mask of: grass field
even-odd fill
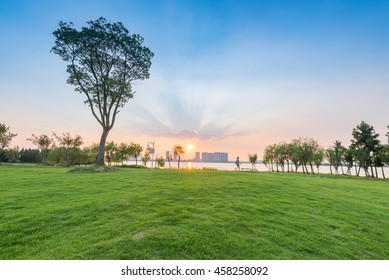
[[[384,259],[389,260],[389,181],[368,179],[328,176],[307,176],[296,174],[257,173],[245,172],[135,169],[121,169],[117,171],[96,173],[70,172],[68,168],[53,167],[0,165],[0,259],[232,259]]]

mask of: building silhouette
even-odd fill
[[[228,153],[224,152],[216,152],[212,153],[206,152],[202,152],[201,155],[201,161],[204,162],[228,162]],[[197,159],[197,152],[196,154],[196,161]]]

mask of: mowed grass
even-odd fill
[[[296,174],[259,173],[245,172],[135,169],[122,169],[112,172],[90,173],[71,173],[68,168],[29,166],[0,165],[0,259],[200,259],[360,259],[389,259],[389,181],[331,176],[307,176]]]

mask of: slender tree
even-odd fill
[[[375,132],[374,127],[369,125],[363,121],[357,126],[357,127],[353,129],[352,133],[353,139],[351,140],[359,166],[364,168],[366,176],[370,176],[368,169],[370,168],[371,176],[375,178],[373,167],[374,161],[374,157],[378,150],[379,144],[380,146],[379,134]]]
[[[151,156],[150,157],[151,153],[151,148],[149,147],[147,147],[144,152],[144,156],[143,154],[141,161],[142,160],[144,167],[147,167],[147,162],[150,160]]]
[[[117,155],[117,143],[116,143],[113,141],[109,141],[108,143],[107,141],[105,148],[108,165],[111,165],[113,161],[114,162],[117,163],[118,160]]]
[[[254,154],[250,154],[250,153],[248,154],[249,160],[249,161],[252,165],[252,171],[254,171],[255,167],[255,166],[257,159],[258,158],[256,153]]]
[[[33,134],[32,134],[31,138],[26,139],[27,141],[31,141],[33,144],[37,146],[40,151],[42,163],[44,163],[46,160],[49,152],[55,145],[54,139],[44,134],[37,136]]]
[[[133,80],[141,80],[149,78],[149,70],[153,53],[146,47],[142,46],[143,38],[139,35],[131,35],[121,22],[112,23],[101,17],[94,21],[89,21],[87,27],[83,27],[80,31],[74,28],[72,23],[59,22],[59,28],[52,33],[56,39],[52,51],[68,63],[67,68],[69,75],[67,82],[75,87],[76,91],[85,94],[85,102],[90,108],[93,115],[103,129],[100,140],[97,164],[104,165],[105,142],[110,131],[113,127],[119,110],[133,97],[132,84]]]
[[[180,169],[180,162],[181,158],[185,153],[185,148],[183,146],[179,145],[175,145],[173,148],[173,152],[178,158],[178,169]]]
[[[129,155],[134,158],[135,158],[136,164],[137,166],[137,162],[138,158],[141,154],[143,150],[143,147],[139,144],[138,144],[131,142],[129,148]]]
[[[347,169],[346,173],[347,175],[351,175],[351,169],[354,165],[354,151],[352,146],[349,147],[349,148],[344,151],[343,163],[347,166]]]
[[[324,149],[320,148],[318,148],[315,152],[313,157],[313,161],[317,169],[318,174],[319,173],[319,169],[322,163],[323,163],[324,157]]]
[[[122,165],[124,164],[124,160],[127,160],[129,158],[130,150],[129,145],[125,143],[121,142],[117,147],[117,151],[118,157]]]
[[[8,130],[11,129],[5,125],[6,124],[0,123],[0,149],[4,149],[8,147],[13,138],[17,136],[17,134],[16,133],[12,133]]]
[[[59,145],[63,150],[64,154],[64,160],[66,164],[68,166],[72,164],[76,159],[75,159],[80,153],[80,147],[83,143],[82,137],[78,135],[71,137],[69,132],[65,133],[62,133],[62,135],[57,135],[57,134],[53,132],[53,136],[56,138]]]

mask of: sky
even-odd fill
[[[261,159],[265,146],[299,137],[311,137],[318,140],[325,149],[339,139],[347,147],[350,143],[352,129],[362,121],[372,125],[385,143],[389,122],[389,1],[306,1],[236,0],[232,1],[192,0],[165,0],[56,1],[0,0],[0,123],[5,123],[16,136],[10,146],[34,148],[26,139],[33,135],[68,132],[72,135],[81,135],[86,145],[99,142],[102,129],[84,103],[84,96],[67,83],[66,63],[50,51],[54,44],[53,31],[57,29],[59,21],[73,22],[77,29],[102,16],[113,22],[122,22],[131,33],[140,34],[144,39],[144,43],[154,54],[149,79],[134,82],[135,95],[118,114],[116,122],[107,139],[117,142],[135,142],[145,147],[149,142],[154,142],[157,154],[163,155],[175,145],[194,146],[194,150],[187,153],[186,158],[192,158],[194,152],[228,152],[230,161],[239,156],[244,161],[249,153],[257,153]]]

